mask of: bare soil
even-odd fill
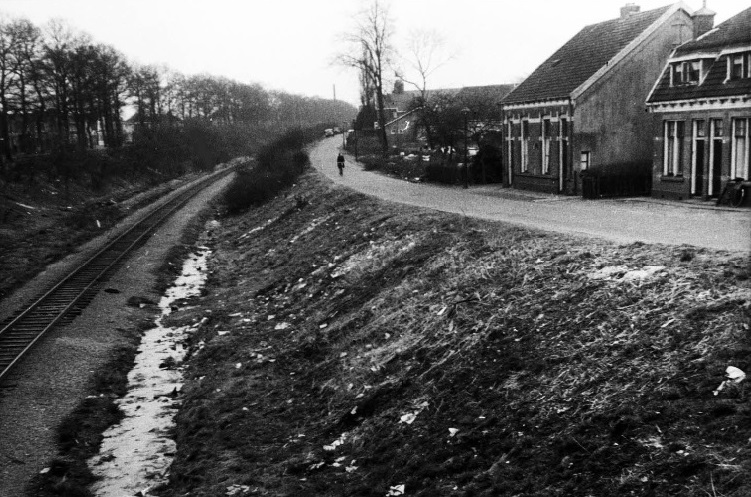
[[[713,250],[634,243],[625,245],[544,232],[377,201],[309,174],[284,195],[245,214],[223,219],[213,238],[209,281],[203,295],[170,316],[171,325],[202,324],[189,340],[185,396],[175,429],[178,447],[169,485],[159,491],[164,496],[284,495],[289,496],[574,496],[624,495],[751,496],[751,410],[747,380],[727,383],[715,395],[729,365],[751,372],[751,270],[747,256]]]

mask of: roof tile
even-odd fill
[[[669,10],[670,6],[633,14],[627,17],[615,19],[587,26],[559,49],[533,72],[527,79],[502,100],[504,104],[531,101],[566,98],[578,87],[605,65],[624,48]]]

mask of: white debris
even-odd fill
[[[286,322],[282,322],[282,323],[277,324],[274,329],[277,330],[285,330],[291,327],[292,326],[290,323]]]
[[[232,485],[227,487],[226,496],[232,496],[249,493],[250,487],[246,485]]]
[[[403,415],[402,415],[400,419],[400,423],[411,424],[415,421],[417,414],[418,413],[407,413]]]
[[[330,445],[325,445],[324,444],[323,449],[327,451],[332,451],[343,444],[344,443],[348,435],[345,431],[337,440],[333,441]]]
[[[589,279],[602,280],[607,279],[616,280],[622,282],[634,282],[652,278],[661,273],[667,268],[664,266],[656,266],[648,265],[636,270],[623,265],[617,265],[615,266],[607,266],[589,274]]]
[[[406,485],[402,484],[401,485],[391,486],[388,493],[386,495],[387,497],[404,495],[405,491],[405,486]]]
[[[746,376],[745,372],[736,367],[732,366],[728,366],[726,369],[726,379],[712,392],[716,397],[727,385],[735,383],[736,384],[742,382]]]
[[[450,432],[450,437],[451,437],[455,436],[458,432],[459,430],[455,428],[448,428],[449,434]]]
[[[739,383],[745,379],[746,375],[742,370],[733,366],[728,366],[726,370],[726,375],[728,379],[736,383]]]

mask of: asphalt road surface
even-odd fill
[[[751,211],[747,209],[718,209],[678,202],[655,201],[645,198],[585,200],[580,197],[541,194],[506,188],[496,185],[470,186],[469,190],[460,187],[423,183],[415,183],[364,170],[347,154],[344,175],[340,177],[336,165],[336,157],[342,142],[341,135],[322,140],[310,153],[312,165],[336,183],[385,200],[484,219],[505,222],[548,231],[582,235],[605,239],[620,243],[642,242],[652,244],[685,245],[738,252],[751,252]]]

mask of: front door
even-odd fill
[[[718,197],[721,189],[721,183],[722,149],[722,140],[715,140],[712,158],[712,197]]]
[[[723,146],[723,119],[711,119],[710,137],[711,141],[709,170],[710,176],[709,195],[713,197],[718,197],[721,192],[721,186]]]
[[[695,162],[694,185],[694,189],[693,194],[699,196],[703,195],[704,189],[705,151],[705,140],[696,140],[695,145]]]

